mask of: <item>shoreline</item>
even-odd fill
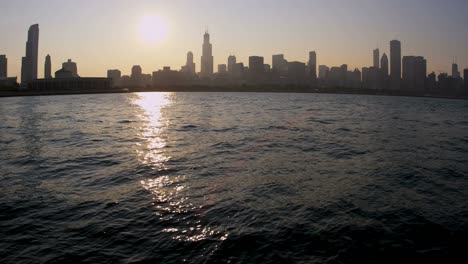
[[[238,87],[220,87],[198,86],[184,87],[164,88],[152,88],[120,89],[85,91],[45,91],[35,92],[27,91],[5,92],[0,92],[0,98],[7,97],[18,97],[41,96],[73,95],[86,94],[106,94],[125,93],[148,92],[213,92],[236,93],[290,93],[325,94],[339,94],[360,95],[404,97],[438,98],[443,99],[451,99],[468,100],[468,96],[456,96],[444,95],[426,94],[417,92],[413,92],[390,90],[348,89],[350,88],[320,88],[286,87],[279,87],[275,88],[269,87],[254,86]]]

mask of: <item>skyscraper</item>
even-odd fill
[[[249,74],[251,79],[254,80],[258,80],[263,76],[264,70],[264,58],[259,56],[250,56],[249,59]]]
[[[0,78],[6,78],[8,77],[7,72],[7,59],[6,55],[0,55]]]
[[[306,75],[306,67],[305,63],[295,61],[293,62],[288,62],[288,76],[289,80],[300,81],[304,79]]]
[[[377,69],[381,68],[380,67],[379,63],[380,57],[380,53],[379,49],[375,49],[373,52],[373,67]]]
[[[454,63],[452,65],[452,77],[455,78],[459,78],[460,76],[460,72],[458,70],[458,64]]]
[[[137,65],[134,65],[131,70],[131,80],[132,86],[134,86],[138,87],[142,85],[142,70],[141,66]]]
[[[311,51],[310,53],[309,51],[309,60],[308,64],[310,73],[309,71],[309,73],[312,78],[312,79],[316,80],[317,78],[317,56],[315,51]]]
[[[234,70],[234,66],[236,65],[236,57],[232,55],[231,54],[228,58],[228,73],[232,75]]]
[[[279,76],[283,76],[287,75],[288,71],[288,61],[285,59],[283,54],[272,55],[272,69],[275,74]]]
[[[186,65],[181,69],[183,69],[182,71],[187,73],[191,75],[195,75],[196,71],[196,65],[194,62],[194,57],[192,52],[190,50],[187,54],[187,58]]]
[[[390,71],[391,87],[396,90],[400,89],[401,81],[401,62],[402,64],[401,57],[401,42],[397,40],[392,40],[390,43]]]
[[[51,59],[50,55],[47,55],[45,59],[44,72],[44,78],[46,79],[50,79],[52,78],[51,69]]]
[[[424,57],[418,56],[403,56],[403,88],[406,90],[413,90],[411,91],[420,90],[418,91],[424,90],[427,73],[427,63]]]
[[[384,53],[381,59],[381,71],[384,77],[388,77],[389,71],[389,63],[387,55]]]
[[[210,36],[208,32],[207,31],[204,35],[203,52],[201,59],[201,77],[211,77],[213,73],[214,61],[214,59],[212,53],[212,45],[210,42]]]
[[[39,25],[35,24],[30,27],[28,33],[28,39],[26,43],[26,56],[22,58],[22,68],[21,72],[22,82],[26,82],[32,80],[37,79],[38,54],[39,40]]]
[[[320,80],[326,80],[328,76],[329,69],[330,68],[325,65],[319,65],[319,76],[318,76]]]

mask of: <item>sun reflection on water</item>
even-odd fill
[[[144,120],[144,125],[139,129],[141,132],[141,136],[146,142],[146,146],[137,150],[138,155],[141,159],[143,164],[152,166],[153,169],[161,170],[165,169],[164,165],[171,157],[164,155],[163,148],[166,147],[166,140],[162,135],[166,126],[168,121],[162,118],[162,109],[171,103],[170,94],[166,93],[142,93],[136,95],[138,96],[134,101],[134,103],[139,106],[143,111],[138,117],[142,120]]]
[[[181,241],[194,242],[209,239],[213,239],[221,241],[227,239],[228,234],[219,228],[204,224],[200,217],[203,207],[189,198],[188,193],[187,177],[182,175],[163,175],[166,169],[166,164],[171,160],[171,156],[164,150],[167,145],[166,130],[169,124],[169,118],[164,116],[164,109],[172,103],[174,94],[168,93],[139,93],[133,102],[143,110],[137,117],[144,121],[143,124],[139,129],[141,138],[144,143],[140,143],[137,148],[137,154],[141,162],[162,174],[161,176],[147,178],[140,181],[141,186],[152,195],[152,200],[151,204],[160,220],[172,224],[161,231],[171,235],[172,239]]]

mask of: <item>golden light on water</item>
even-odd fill
[[[138,105],[143,110],[139,117],[144,123],[140,130],[141,136],[146,142],[146,146],[141,146],[137,151],[139,156],[142,160],[142,164],[151,165],[153,169],[160,170],[164,169],[164,163],[168,161],[171,158],[164,154],[164,147],[166,147],[166,140],[162,136],[164,129],[167,125],[167,120],[165,121],[162,116],[161,110],[170,104],[169,93],[143,93],[137,94],[138,98],[135,99],[134,103]]]
[[[138,128],[142,142],[137,147],[137,154],[141,163],[149,166],[163,175],[156,176],[153,175],[142,180],[138,183],[151,195],[151,204],[157,216],[162,221],[166,221],[169,223],[178,223],[174,226],[169,226],[161,231],[170,234],[174,240],[193,242],[209,239],[217,239],[221,241],[227,239],[228,235],[224,230],[204,224],[200,217],[204,204],[190,197],[190,186],[188,183],[188,176],[184,175],[166,175],[164,172],[166,168],[165,165],[171,158],[165,150],[167,145],[166,130],[169,125],[170,119],[166,114],[167,109],[173,102],[175,94],[169,93],[138,93],[134,99],[133,103],[141,109],[137,117],[143,121],[141,127]],[[190,221],[187,215],[192,215]]]

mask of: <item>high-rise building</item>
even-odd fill
[[[244,77],[244,68],[245,68],[243,63],[236,63],[233,68],[233,73],[232,73],[235,78],[239,79]]]
[[[304,79],[306,75],[306,67],[305,63],[295,61],[293,62],[289,62],[288,65],[288,78],[291,80],[299,81]]]
[[[0,55],[0,78],[6,78],[8,77],[7,72],[7,59],[6,55]]]
[[[134,65],[131,70],[131,74],[130,79],[131,77],[131,82],[132,86],[134,86],[138,87],[142,85],[142,70],[141,66],[137,65]]]
[[[47,79],[51,79],[52,77],[51,60],[51,59],[50,55],[47,55],[45,59],[44,70],[44,78]]]
[[[380,59],[380,53],[379,49],[375,49],[373,52],[373,67],[377,69],[380,69],[379,61]]]
[[[452,65],[452,77],[454,78],[458,78],[462,77],[460,75],[460,73],[458,69],[458,64],[454,63]]]
[[[229,74],[233,75],[234,68],[237,62],[236,61],[236,57],[234,55],[230,55],[228,58],[228,63],[227,68],[228,68],[227,70]]]
[[[435,93],[438,91],[436,90],[437,86],[436,76],[435,72],[433,72],[428,75],[425,87],[425,90],[431,92],[431,93]]]
[[[360,83],[362,80],[361,75],[361,71],[357,68],[356,67],[353,73],[355,83],[356,82]]]
[[[403,56],[403,88],[406,90],[413,90],[411,91],[420,90],[418,91],[424,90],[425,86],[426,79],[427,73],[427,63],[424,57],[418,56],[419,57],[411,56]]]
[[[402,64],[401,57],[401,42],[397,40],[392,40],[390,43],[390,73],[391,85],[392,89],[396,89],[397,90],[401,88],[401,62]]]
[[[309,51],[309,60],[308,65],[310,73],[309,71],[309,73],[313,80],[317,79],[317,55],[315,51],[311,51],[310,53]]]
[[[363,67],[362,70],[362,82],[363,88],[369,89],[368,88],[370,87],[369,74],[369,67]]]
[[[194,57],[192,52],[190,50],[187,54],[187,58],[185,66],[183,66],[181,71],[188,74],[193,75],[195,75],[196,71],[196,65],[194,62]]]
[[[65,61],[62,65],[62,69],[69,71],[73,74],[71,75],[76,78],[79,77],[77,68],[77,64],[70,59],[68,59],[66,63]]]
[[[384,53],[381,59],[381,71],[384,77],[387,77],[389,73],[389,63],[387,55]]]
[[[329,67],[325,65],[319,65],[319,73],[318,78],[321,80],[326,80],[328,75],[329,69]]]
[[[22,65],[21,72],[22,82],[25,82],[37,79],[38,58],[39,38],[39,25],[35,24],[30,27],[28,31],[28,39],[26,43],[26,56],[22,58]]]
[[[282,75],[287,75],[288,71],[288,63],[285,59],[283,54],[272,55],[272,69],[275,74]]]
[[[207,78],[212,76],[213,72],[214,63],[214,59],[212,53],[212,45],[210,42],[210,35],[207,31],[204,35],[203,52],[201,59],[201,77]]]
[[[259,56],[250,56],[249,59],[249,74],[251,79],[254,80],[258,80],[263,76],[264,72],[264,58]]]
[[[117,69],[113,69],[115,70],[108,70],[107,73],[107,78],[110,78],[112,81],[112,86],[115,87],[119,87],[121,84],[121,71]]]
[[[227,73],[227,65],[225,64],[219,64],[218,67],[218,73],[224,74]]]

